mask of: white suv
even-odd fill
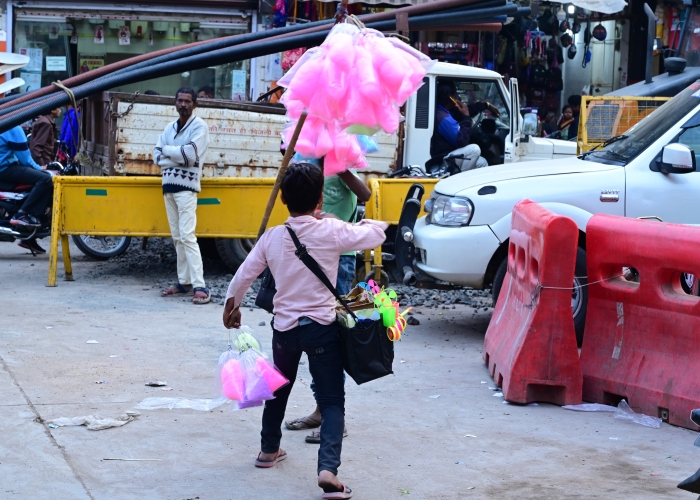
[[[530,199],[557,213],[571,217],[577,224],[580,231],[576,269],[577,283],[585,283],[586,223],[593,214],[602,213],[632,217],[649,217],[669,222],[700,225],[700,172],[696,172],[696,152],[700,154],[700,81],[692,85],[621,136],[612,138],[601,148],[570,159],[519,163],[469,171],[448,178],[438,183],[430,199],[426,201],[427,216],[403,226],[396,251],[405,255],[406,246],[414,245],[410,253],[419,272],[439,280],[481,289],[493,286],[494,300],[498,295],[506,270],[507,249],[511,228],[511,212],[515,204],[524,199]],[[572,305],[579,342],[582,338],[587,300],[587,289],[582,287],[572,294]]]

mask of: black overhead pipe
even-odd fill
[[[213,40],[193,43],[138,56],[102,67],[89,72],[66,79],[63,84],[70,88],[119,71],[134,69],[138,67],[149,67],[155,64],[172,60],[171,55],[175,59],[188,56],[272,37],[277,37],[292,33],[309,33],[321,30],[328,31],[336,21],[332,20],[327,20],[295,25],[259,32],[221,38]],[[489,0],[482,2],[478,0],[439,0],[418,5],[409,6],[386,12],[357,16],[364,23],[391,20],[400,12],[405,12],[410,16],[423,15],[433,12],[448,12],[469,9],[472,4],[482,7],[494,5],[505,5],[505,0]],[[5,109],[10,101],[26,102],[39,97],[48,95],[58,91],[52,86],[48,86],[29,93],[12,95],[0,100],[0,110]]]

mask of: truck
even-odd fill
[[[557,213],[572,218],[579,228],[579,241],[572,295],[572,310],[579,344],[583,338],[588,296],[586,285],[586,225],[591,216],[599,213],[687,224],[700,224],[700,216],[695,208],[700,186],[700,173],[696,170],[700,153],[700,81],[694,83],[621,135],[611,137],[599,147],[577,157],[499,166],[464,172],[440,181],[425,203],[426,216],[412,220],[402,217],[396,243],[397,260],[401,254],[414,256],[409,264],[419,280],[442,282],[481,289],[492,287],[494,303],[498,298],[507,268],[507,251],[511,228],[512,208],[521,200],[530,199]],[[687,292],[689,284],[681,279],[681,285]]]
[[[380,150],[367,156],[371,167],[357,172],[366,179],[383,176],[403,165],[424,165],[430,158],[430,146],[436,107],[436,91],[439,81],[452,80],[460,97],[465,102],[488,101],[500,111],[500,118],[491,117],[488,112],[473,117],[474,129],[479,130],[489,120],[495,121],[490,125],[504,142],[499,152],[502,164],[532,160],[562,159],[576,155],[576,142],[522,136],[519,107],[498,73],[480,68],[437,62],[424,78],[424,84],[407,102],[403,111],[405,119],[396,134],[390,135],[381,132],[376,136]],[[86,173],[93,175],[160,175],[160,170],[152,161],[152,151],[159,135],[167,124],[178,118],[172,97],[128,94],[110,92],[90,99],[86,104],[85,116],[87,145],[91,161]],[[224,101],[201,99],[196,113],[209,124],[211,143],[203,168],[204,177],[274,177],[280,162],[280,136],[287,124],[284,107],[280,103]],[[245,240],[216,240],[216,248],[225,263],[235,269],[250,251],[252,242]]]

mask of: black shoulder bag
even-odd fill
[[[392,366],[394,355],[393,343],[389,338],[381,320],[375,321],[359,321],[357,317],[340,295],[336,288],[332,285],[319,265],[307,251],[305,245],[301,244],[291,227],[285,225],[297,250],[295,254],[314,275],[319,279],[345,308],[356,322],[355,326],[348,327],[338,324],[344,369],[358,385],[393,373]],[[268,267],[263,274],[261,289],[256,298],[256,305],[272,313],[272,300],[276,292],[274,280]]]

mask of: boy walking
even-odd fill
[[[209,141],[208,127],[201,118],[194,116],[193,112],[197,105],[197,95],[191,88],[183,87],[177,91],[175,104],[180,118],[167,126],[159,139],[153,153],[154,163],[162,168],[162,183],[167,215],[177,256],[178,283],[161,292],[161,296],[172,296],[187,295],[194,291],[193,303],[198,304],[210,303],[210,292],[205,286],[201,256],[195,233],[196,221],[197,194],[201,189],[200,182],[203,164]]]

